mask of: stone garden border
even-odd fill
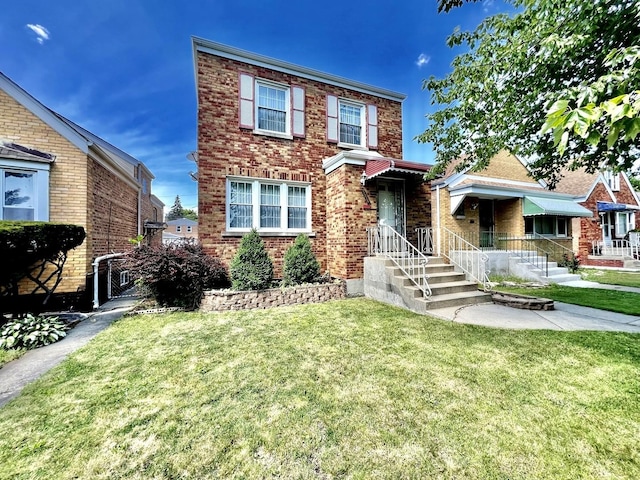
[[[303,285],[254,291],[213,290],[205,291],[200,307],[200,312],[216,312],[234,310],[265,309],[280,306],[325,302],[330,300],[346,298],[346,282],[341,282]]]

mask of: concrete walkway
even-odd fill
[[[74,328],[68,332],[67,336],[62,340],[53,344],[30,351],[18,359],[11,362],[0,368],[0,407],[19,394],[26,385],[35,380],[52,368],[62,362],[68,355],[86,344],[99,333],[116,320],[122,317],[124,313],[130,310],[139,302],[140,298],[133,296],[110,300],[102,305],[99,309],[91,313]]]
[[[490,303],[432,310],[429,313],[439,318],[456,322],[497,328],[516,329],[584,330],[615,331],[633,333],[640,333],[640,317],[558,302],[555,302],[555,310],[543,311],[523,310]],[[588,281],[579,280],[560,283],[560,285],[581,288],[595,288],[640,293],[640,288],[604,284]]]

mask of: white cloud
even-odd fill
[[[483,3],[483,10],[485,13],[489,11],[494,4],[494,0],[484,0]]]
[[[26,27],[35,33],[37,42],[42,45],[45,40],[49,40],[50,34],[48,30],[44,26],[37,24],[27,24]]]
[[[416,62],[417,67],[421,67],[427,65],[430,61],[430,56],[427,55],[423,53],[421,53],[418,58]]]

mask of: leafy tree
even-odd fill
[[[192,209],[183,209],[182,214],[182,218],[185,218],[196,221],[198,220],[198,215],[196,211]]]
[[[284,285],[295,285],[305,283],[310,283],[316,281],[320,275],[320,266],[311,248],[311,244],[308,237],[303,234],[301,234],[296,237],[294,244],[289,247],[285,253],[283,271],[283,281]]]
[[[640,177],[638,176],[630,176],[628,177],[631,184],[631,185],[635,191],[640,192]]]
[[[243,236],[238,250],[232,261],[230,268],[230,273],[232,284],[232,288],[236,290],[262,290],[270,287],[273,279],[273,264],[266,250],[264,243],[255,229],[252,229],[251,232]]]
[[[175,220],[181,218],[183,218],[184,212],[180,199],[179,195],[177,195],[173,205],[166,216],[166,221]]]
[[[638,157],[639,137],[635,134],[637,116],[636,109],[638,78],[634,50],[640,43],[640,3],[635,0],[564,1],[548,0],[509,0],[517,13],[489,16],[472,32],[455,31],[448,39],[449,46],[464,46],[468,50],[454,58],[452,72],[443,79],[430,78],[424,84],[438,110],[427,115],[430,124],[417,141],[433,143],[437,164],[430,172],[434,176],[443,172],[451,161],[462,158],[459,169],[470,167],[481,171],[498,151],[505,149],[530,160],[530,167],[535,178],[545,178],[552,187],[559,178],[562,169],[584,167],[592,173],[604,164],[615,169],[629,170]],[[456,6],[460,1],[440,0],[440,6]],[[580,108],[592,111],[586,121]],[[548,110],[552,122],[546,124]]]

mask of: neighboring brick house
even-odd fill
[[[159,243],[161,235],[154,235],[162,225],[163,203],[151,193],[151,182],[155,178],[143,163],[46,107],[7,77],[0,72],[0,175],[3,205],[0,211],[0,219],[48,221],[74,224],[85,227],[87,238],[82,245],[70,252],[57,293],[74,292],[85,287],[94,259],[103,255],[127,250],[132,247],[129,240],[141,234]],[[19,188],[25,200],[18,204],[7,205],[7,192]]]
[[[165,222],[167,226],[162,235],[163,243],[171,243],[185,239],[198,239],[198,222],[187,218],[180,218],[173,220],[169,220]]]
[[[571,248],[572,220],[576,218],[590,218],[594,213],[578,204],[573,195],[549,190],[544,182],[534,180],[530,175],[525,163],[509,152],[501,152],[491,160],[487,168],[476,173],[469,169],[456,173],[455,164],[450,166],[444,177],[432,183],[432,197],[434,228],[442,227],[459,234],[478,247],[489,249],[494,248],[506,248],[505,239],[544,236]]]
[[[308,234],[323,271],[346,281],[349,292],[363,291],[363,259],[367,253],[367,227],[381,223],[388,224],[415,241],[415,228],[430,226],[430,186],[422,181],[428,165],[402,161],[402,95],[394,92],[284,62],[194,37],[193,42],[198,108],[198,140],[199,238],[206,251],[229,263],[236,252],[242,235],[254,227],[260,233],[275,264],[276,275],[281,275],[284,253],[299,233]]]
[[[563,177],[556,187],[556,191],[571,194],[583,206],[593,212],[594,217],[574,220],[573,226],[574,236],[573,247],[580,255],[585,265],[622,266],[621,260],[601,258],[607,253],[620,257],[623,253],[621,247],[626,244],[625,240],[628,236],[629,230],[640,229],[640,200],[624,172],[614,174],[610,171],[588,173],[584,168],[573,171],[563,171]]]

